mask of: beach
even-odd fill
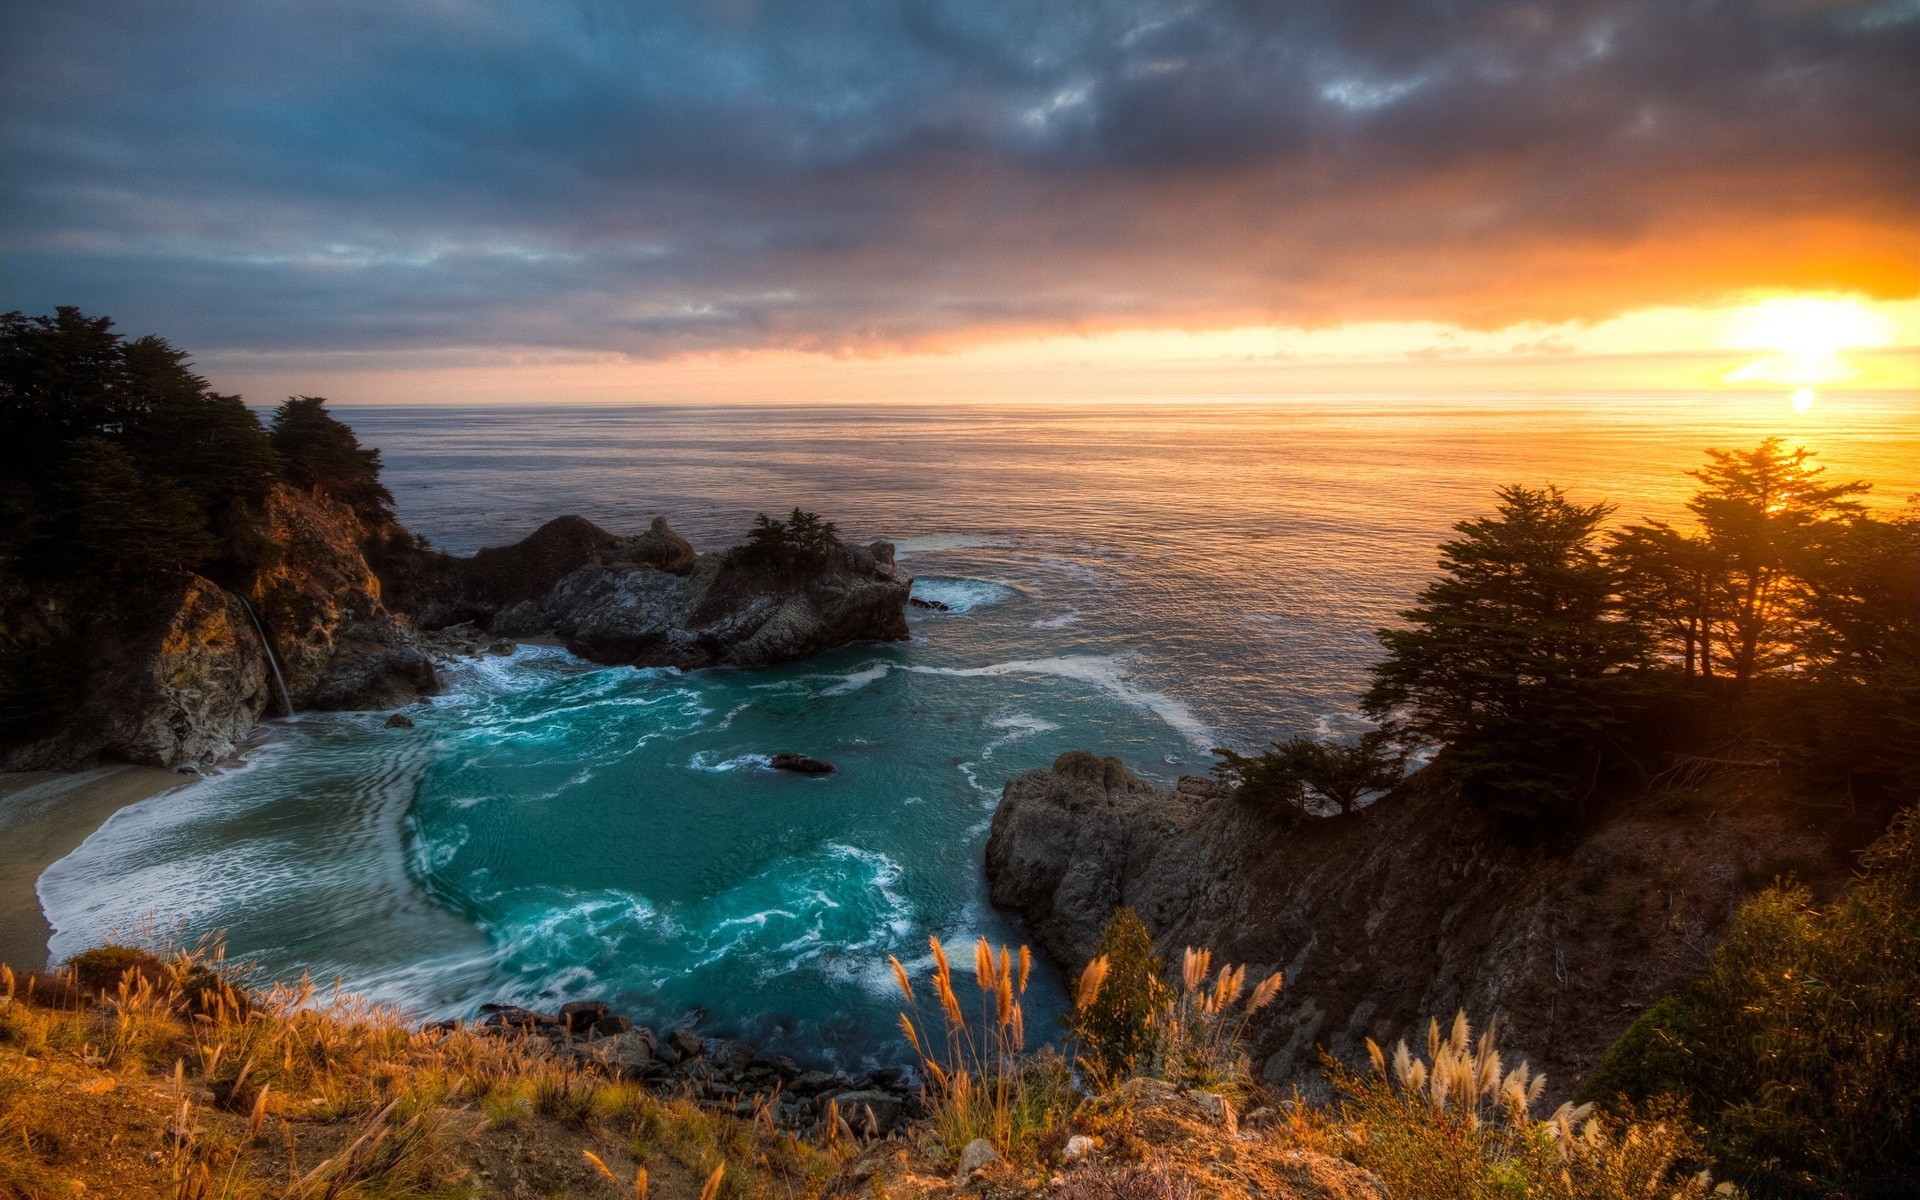
[[[47,867],[69,853],[120,808],[190,781],[194,778],[163,768],[117,764],[71,773],[45,771],[0,773],[0,961],[17,968],[37,969],[46,965],[46,949],[52,931],[41,909],[35,884]]]

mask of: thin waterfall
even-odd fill
[[[285,716],[292,717],[295,710],[271,642],[266,635],[263,627],[256,613],[245,597],[237,593],[231,593],[239,600],[249,617],[265,651],[284,711]]]

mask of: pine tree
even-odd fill
[[[287,475],[296,485],[326,496],[352,508],[371,525],[383,525],[392,521],[393,496],[379,480],[381,467],[379,450],[362,446],[350,428],[326,411],[324,398],[295,395],[279,406],[273,415],[270,432],[272,443],[284,462]]]
[[[1768,438],[1752,451],[1708,450],[1709,465],[1689,473],[1706,485],[1687,504],[1701,524],[1701,538],[1717,557],[1724,597],[1720,619],[1720,639],[1734,679],[1744,683],[1771,666],[1787,662],[1795,608],[1790,569],[1794,559],[1831,523],[1862,511],[1855,498],[1869,489],[1858,481],[1834,484],[1823,482],[1824,468],[1811,466],[1812,453],[1803,448],[1785,452],[1778,438]]]
[[[1409,737],[1443,747],[1440,761],[1460,779],[1468,794],[1502,815],[1532,822],[1576,806],[1592,788],[1605,733],[1625,720],[1635,689],[1635,672],[1648,653],[1643,631],[1621,618],[1615,602],[1617,572],[1597,550],[1597,532],[1611,506],[1573,504],[1556,488],[1511,487],[1500,489],[1496,515],[1461,522],[1454,527],[1462,536],[1441,546],[1442,575],[1420,593],[1418,607],[1401,613],[1409,627],[1378,632],[1388,655],[1372,667],[1374,680],[1361,705],[1374,717],[1402,721]]]

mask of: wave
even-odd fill
[[[935,576],[925,576],[914,579],[911,594],[913,598],[944,606],[947,612],[958,614],[1006,601],[1017,595],[1016,589],[1001,583],[978,579]]]
[[[1014,714],[990,719],[985,724],[990,728],[1002,731],[1001,735],[988,743],[981,751],[980,757],[983,761],[991,759],[996,750],[1010,744],[1043,734],[1060,730],[1062,726],[1054,722],[1026,714]]]
[[[1198,748],[1210,747],[1218,742],[1214,732],[1185,703],[1162,692],[1138,687],[1128,681],[1128,670],[1123,660],[1116,656],[1070,655],[1028,660],[1020,660],[969,668],[956,668],[906,665],[903,669],[918,673],[956,677],[990,677],[1020,674],[1058,677],[1094,686],[1135,709],[1151,713]]]
[[[1031,623],[1032,627],[1038,629],[1055,629],[1064,628],[1077,623],[1080,619],[1080,613],[1076,610],[1069,610],[1068,612],[1045,618],[1037,619]]]
[[[712,773],[725,773],[747,768],[770,770],[772,765],[772,757],[762,754],[745,754],[715,762],[718,751],[701,751],[695,753],[687,762],[688,769]]]

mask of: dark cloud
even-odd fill
[[[992,330],[1266,318],[1432,317],[1480,323],[1587,315],[1747,286],[1847,286],[1908,295],[1920,231],[1920,7],[1909,0],[1522,4],[1307,0],[1295,3],[661,3],[345,0],[316,5],[237,0],[10,0],[3,8],[5,307],[77,303],[204,350],[544,346],[650,353],[778,344],[854,351]]]

